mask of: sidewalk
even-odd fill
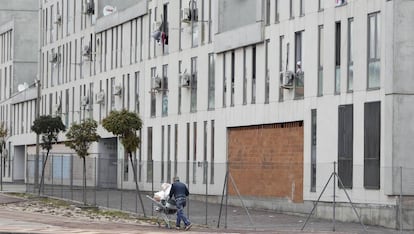
[[[191,200],[186,210],[191,220],[195,225],[190,231],[194,233],[203,232],[228,233],[330,233],[376,233],[381,234],[414,233],[406,231],[405,232],[373,226],[366,226],[366,232],[359,223],[353,223],[335,222],[335,228],[336,232],[333,232],[333,224],[331,220],[324,220],[311,218],[302,232],[301,229],[307,217],[282,214],[273,211],[255,210],[249,210],[252,224],[243,208],[231,206],[227,208],[227,223],[225,218],[225,209],[223,206],[222,215],[220,222],[220,228],[217,230],[218,216],[220,209],[220,204],[208,204],[208,211],[206,215],[205,202]],[[32,233],[59,233],[60,228],[63,228],[61,233],[88,233],[91,229],[86,229],[80,232],[79,225],[72,226],[67,224],[72,222],[79,223],[79,220],[67,221],[62,222],[61,218],[56,221],[44,222],[45,219],[39,222],[38,215],[35,220],[28,218],[24,221],[22,217],[31,216],[22,214],[16,217],[8,215],[2,211],[0,213],[0,231],[11,231],[3,229],[6,227],[36,227],[36,230],[50,230],[52,225],[55,232],[29,232]],[[117,226],[121,229],[116,233],[168,233],[177,231],[160,228],[152,226],[129,225],[122,225],[111,223],[101,224],[98,225],[106,228],[96,230],[92,233],[115,233],[111,226]],[[94,198],[106,197],[110,198],[111,202],[124,200],[120,207],[126,210],[133,211],[136,204],[136,200],[129,197],[127,192],[121,193],[116,193],[112,190],[110,194],[96,194]],[[26,188],[24,184],[3,184],[3,193],[8,192],[25,192]],[[147,216],[157,215],[153,212],[151,201],[142,196]],[[96,202],[100,206],[105,206],[105,202]],[[78,232],[69,232],[68,228],[72,228]],[[56,191],[56,195],[64,192]],[[81,197],[78,193],[73,197]],[[94,201],[90,197],[87,201]],[[110,207],[115,209],[119,209],[119,207]],[[209,228],[204,228],[206,223]],[[224,227],[226,222],[227,228]]]

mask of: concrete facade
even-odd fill
[[[311,201],[315,201],[333,171],[333,162],[339,162],[335,168],[345,181],[353,201],[361,207],[397,207],[401,186],[404,197],[414,195],[413,145],[410,141],[414,126],[409,121],[414,116],[413,99],[414,84],[411,78],[414,35],[410,30],[413,20],[414,1],[405,0],[349,0],[338,6],[335,0],[307,1],[301,0],[257,1],[253,0],[237,1],[198,0],[193,2],[186,0],[96,1],[41,0],[39,10],[40,60],[38,75],[41,85],[41,114],[61,115],[66,126],[90,117],[100,122],[111,110],[124,108],[138,112],[144,123],[141,133],[141,147],[136,156],[140,162],[157,162],[154,171],[143,165],[140,186],[149,191],[153,182],[169,181],[175,174],[191,185],[192,193],[203,194],[205,186],[203,163],[210,163],[208,178],[210,194],[220,195],[226,174],[225,165],[229,161],[229,129],[270,124],[281,124],[298,121],[303,123],[302,167],[303,171],[302,199],[294,199],[297,203],[274,207],[290,212],[303,212]],[[34,93],[26,102],[15,102],[10,109],[10,114],[1,115],[3,121],[13,122],[9,146],[12,157],[26,157],[21,153],[34,154],[35,135],[30,132],[30,124],[34,119]],[[96,155],[104,153],[104,143],[116,147],[116,160],[124,159],[122,145],[99,125],[99,133],[104,140],[94,145],[90,151]],[[115,173],[117,182],[134,189],[133,175],[119,165]],[[371,222],[387,226],[398,226],[396,222],[366,217]],[[72,153],[62,143],[53,148],[52,153]],[[332,201],[332,184],[321,199],[328,204]],[[295,74],[293,87],[282,87],[288,80],[289,74]],[[109,5],[117,9],[104,17],[102,10]],[[336,201],[346,203],[348,197],[338,192]],[[260,194],[250,200],[253,206],[260,202]],[[403,167],[404,179],[400,178],[399,167]],[[21,69],[23,77],[32,69]],[[286,152],[291,153],[289,147],[279,144]],[[58,140],[65,142],[64,133]],[[284,195],[273,199],[283,200]],[[257,155],[258,160],[264,155]],[[300,69],[295,65],[301,63]]]
[[[2,159],[2,172],[5,181],[20,180],[24,180],[24,164],[25,158],[23,153],[21,157],[13,157],[14,153],[13,141],[10,133],[16,130],[16,127],[23,132],[28,132],[29,122],[34,119],[32,113],[34,110],[33,98],[36,96],[31,95],[37,73],[38,49],[38,2],[35,0],[24,1],[20,0],[14,1],[5,0],[1,2],[0,13],[0,41],[1,45],[0,52],[1,56],[0,65],[0,108],[1,122],[8,131],[7,142]],[[23,110],[15,107],[20,105],[28,108]],[[21,122],[17,122],[15,118],[19,118]],[[25,152],[20,149],[19,152]]]

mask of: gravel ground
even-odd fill
[[[75,218],[81,220],[100,221],[107,222],[124,223],[146,225],[152,225],[156,223],[153,220],[138,216],[134,214],[105,209],[96,207],[84,206],[81,204],[75,204],[71,202],[47,198],[30,197],[18,194],[18,196],[8,195],[10,198],[10,202],[7,202],[0,205],[1,206],[10,210],[22,211],[25,212],[47,214],[57,216]]]

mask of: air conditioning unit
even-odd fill
[[[153,77],[152,80],[152,88],[153,90],[157,90],[157,91],[161,89],[162,85],[162,81],[160,77],[156,76],[158,77]]]
[[[191,22],[191,9],[189,8],[184,8],[181,13],[182,19],[181,18],[182,22],[188,23]]]
[[[191,21],[198,21],[198,9],[196,8],[193,9],[189,8],[186,8],[182,9],[182,15],[181,13],[182,18],[182,22],[187,23],[191,23]]]
[[[189,88],[191,85],[191,78],[190,74],[189,74],[186,72],[184,72],[181,76],[181,87]]]
[[[292,71],[282,71],[281,74],[283,77],[283,84],[281,84],[281,87],[287,89],[291,89],[293,88],[293,84],[295,76],[295,73]]]
[[[62,15],[58,14],[56,15],[56,19],[54,23],[58,25],[61,25],[62,23]]]
[[[57,53],[52,53],[49,61],[51,63],[55,63],[55,64],[60,62],[60,55]]]
[[[81,105],[84,107],[88,105],[89,103],[89,97],[87,96],[83,96],[81,99]]]
[[[114,95],[116,96],[120,96],[122,93],[122,87],[120,86],[115,86],[114,91]]]
[[[84,6],[84,12],[82,13],[89,15],[93,15],[95,10],[94,2],[93,0],[89,0]]]
[[[83,53],[82,54],[86,59],[87,61],[91,61],[92,59],[92,51],[89,45],[85,45],[83,49]]]
[[[100,104],[104,102],[105,98],[105,92],[103,91],[99,91],[101,92],[97,93],[95,99],[96,103],[99,103]]]

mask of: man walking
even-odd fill
[[[185,230],[189,230],[190,229],[192,225],[191,223],[184,213],[184,208],[186,205],[186,200],[189,193],[187,186],[184,183],[180,182],[179,177],[176,176],[174,179],[174,183],[172,185],[169,195],[170,197],[174,196],[176,203],[177,210],[176,229],[180,229],[180,226],[181,220],[183,221],[185,226]]]

